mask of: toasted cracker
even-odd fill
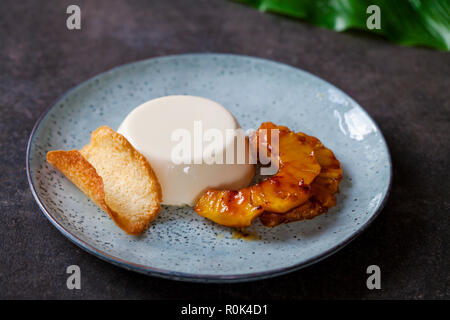
[[[59,170],[94,202],[105,211],[108,211],[109,209],[104,200],[105,197],[104,192],[103,180],[97,173],[95,169],[81,154],[78,150],[65,151],[60,150],[56,151],[51,151],[47,153],[47,161]]]
[[[129,234],[140,235],[156,217],[160,209],[161,197],[161,188],[157,178],[145,157],[135,150],[125,138],[108,127],[103,126],[93,132],[90,143],[81,150],[65,151],[52,151],[47,154],[47,160],[62,172],[102,209],[107,212],[119,227]]]

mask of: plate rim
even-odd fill
[[[230,282],[243,282],[259,280],[275,277],[305,268],[326,258],[337,252],[359,236],[376,218],[380,214],[388,199],[391,190],[393,171],[392,160],[387,143],[381,130],[375,121],[364,108],[345,92],[328,81],[300,68],[281,62],[253,56],[225,53],[188,53],[157,56],[123,64],[109,69],[85,80],[70,89],[56,99],[54,103],[47,107],[37,120],[28,139],[26,153],[26,167],[27,179],[33,196],[39,208],[50,222],[68,239],[82,249],[95,256],[114,265],[143,274],[174,280],[193,282],[225,283]],[[73,234],[55,219],[41,200],[36,190],[31,176],[30,161],[31,148],[33,143],[33,139],[42,122],[51,110],[57,106],[64,98],[87,83],[107,74],[132,65],[156,59],[170,59],[191,56],[229,56],[229,57],[250,59],[273,64],[303,72],[316,79],[323,81],[344,95],[357,105],[362,112],[371,120],[379,133],[387,155],[389,168],[389,179],[383,199],[368,220],[346,238],[327,250],[317,254],[307,260],[285,267],[258,272],[227,275],[207,274],[202,274],[174,271],[134,263],[112,255],[90,244]]]

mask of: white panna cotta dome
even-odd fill
[[[253,178],[254,172],[254,165],[246,163],[239,164],[235,161],[230,164],[225,164],[225,156],[222,164],[215,161],[204,162],[203,154],[209,143],[204,141],[199,145],[195,137],[204,137],[204,133],[211,129],[222,134],[224,138],[221,150],[215,149],[215,152],[219,151],[224,155],[232,149],[237,155],[236,140],[226,143],[227,131],[240,129],[240,125],[230,112],[217,102],[201,97],[181,95],[163,97],[151,100],[142,104],[129,113],[120,126],[118,130],[136,149],[146,157],[155,172],[161,185],[162,191],[162,203],[169,205],[194,205],[199,198],[208,188],[229,189],[237,189],[247,186]],[[191,137],[190,152],[183,153],[183,162],[173,161],[174,149],[180,146],[180,140],[174,140],[178,135],[174,132],[184,133]]]

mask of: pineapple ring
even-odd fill
[[[265,212],[259,217],[262,224],[268,227],[273,227],[283,223],[288,223],[301,220],[312,219],[321,214],[326,213],[328,209],[336,205],[336,199],[335,195],[338,191],[338,185],[342,178],[342,169],[340,163],[337,159],[332,151],[324,146],[317,138],[301,133],[296,134],[303,136],[310,145],[313,146],[316,157],[321,167],[321,172],[314,181],[311,186],[312,192],[311,198],[303,204],[287,212],[282,214],[271,212]]]
[[[276,174],[265,180],[252,186],[238,190],[220,190],[210,189],[202,196],[193,209],[200,215],[222,225],[232,227],[248,227],[254,219],[266,211],[284,213],[304,203],[311,197],[312,193],[310,185],[319,174],[321,169],[314,152],[313,147],[308,142],[307,136],[299,135],[282,126],[277,126],[270,122],[261,124],[256,136],[263,140],[259,145],[266,145],[269,155],[272,148],[270,141],[270,132],[274,129],[279,130],[279,152],[276,158],[279,170]]]

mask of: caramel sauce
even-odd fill
[[[232,239],[240,239],[248,241],[254,241],[259,240],[262,238],[255,232],[249,231],[244,228],[240,228],[242,229],[234,229],[232,235]]]

